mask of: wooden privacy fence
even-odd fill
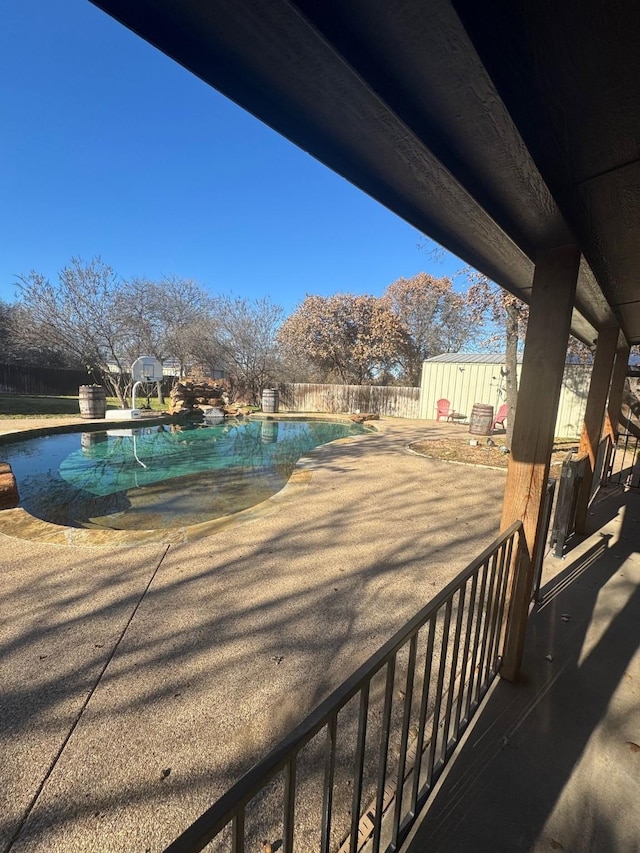
[[[282,406],[294,412],[323,412],[330,413],[351,412],[370,412],[385,416],[412,418],[418,418],[420,389],[415,387],[393,386],[367,386],[305,383],[293,383],[280,386],[280,397]]]
[[[58,395],[77,396],[80,385],[92,384],[94,380],[86,370],[82,370],[23,365],[8,365],[0,364],[0,393],[9,394]]]

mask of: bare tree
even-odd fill
[[[129,370],[134,359],[141,355],[153,355],[161,361],[177,359],[182,376],[199,364],[225,369],[236,395],[247,395],[254,402],[259,399],[262,388],[277,381],[278,372],[276,333],[283,318],[283,310],[266,299],[252,301],[223,295],[213,299],[193,280],[168,276],[157,282],[142,278],[119,281],[111,267],[97,258],[88,263],[76,258],[61,271],[55,284],[35,271],[20,279],[20,308],[29,318],[31,340],[40,347],[56,347],[103,376],[103,381],[124,408],[130,391]]]
[[[0,363],[11,364],[28,364],[32,366],[63,367],[81,368],[85,365],[62,347],[43,341],[36,328],[36,322],[20,303],[11,304],[0,301]]]
[[[157,282],[142,278],[133,278],[123,283],[122,298],[131,321],[131,348],[137,355],[144,354],[153,355],[161,361],[171,358],[178,360],[181,375],[188,371],[191,358],[192,328],[209,314],[209,295],[193,280],[173,276],[163,278]]]
[[[210,297],[197,283],[190,279],[185,279],[175,276],[165,277],[159,282],[155,291],[157,298],[153,313],[162,332],[166,357],[178,360],[180,375],[184,376],[191,368],[193,359],[194,341],[194,331],[202,320],[210,315]]]
[[[125,406],[128,386],[126,355],[130,334],[130,322],[122,298],[122,288],[113,269],[97,257],[87,263],[75,257],[60,272],[55,285],[36,271],[19,278],[20,304],[29,316],[33,325],[28,333],[32,344],[64,350],[73,358],[101,377],[110,392]]]
[[[14,341],[12,317],[13,307],[4,301],[0,301],[0,363],[9,363],[15,360]]]
[[[267,297],[254,300],[229,296],[219,296],[211,300],[208,325],[209,335],[202,327],[200,342],[194,342],[194,351],[204,363],[221,365],[229,382],[231,398],[236,399],[244,397],[253,403],[258,403],[263,389],[278,383],[280,368],[280,362],[276,336],[284,316],[283,309]]]
[[[126,348],[130,363],[140,355],[152,355],[162,362],[172,358],[177,361],[180,376],[185,376],[192,369],[197,343],[198,329],[209,320],[209,295],[193,280],[172,276],[156,281],[140,278],[133,278],[123,283],[122,302],[130,319],[130,338]],[[157,383],[158,399],[163,402],[161,383]]]

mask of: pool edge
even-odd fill
[[[309,486],[313,475],[314,458],[322,448],[341,443],[349,443],[381,430],[370,422],[365,422],[370,431],[359,435],[342,437],[312,449],[297,460],[295,467],[285,485],[277,492],[255,505],[235,513],[195,524],[162,529],[140,530],[116,530],[108,528],[78,528],[56,524],[39,519],[20,507],[11,509],[0,510],[0,533],[19,540],[64,546],[121,547],[165,544],[170,545],[182,544],[217,534],[223,530],[264,518],[277,512],[297,497]],[[3,438],[10,436],[13,441],[34,438],[57,433],[96,431],[106,428],[103,421],[89,421],[94,430],[83,430],[84,424],[67,424],[49,428],[39,428],[0,435],[0,445]],[[262,416],[255,419],[309,420],[313,419],[335,422],[349,422],[348,416],[295,413],[277,413],[277,415]],[[173,422],[166,418],[144,419],[145,426]],[[109,422],[109,426],[119,426],[120,422]],[[130,427],[131,421],[122,422]]]

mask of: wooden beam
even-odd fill
[[[567,345],[581,251],[576,246],[570,245],[546,251],[539,256],[536,263],[510,458],[506,484],[501,527],[505,529],[516,520],[522,519],[524,528],[524,541],[512,590],[501,676],[513,680],[517,677],[523,650],[533,578],[533,559],[536,547],[543,547],[543,543],[538,541],[545,490],[548,477],[558,405],[566,357]]]
[[[630,347],[621,331],[618,340],[607,409],[607,415],[603,435],[608,432],[612,440],[617,441],[624,388],[626,378],[628,370],[628,362]]]
[[[524,350],[512,444],[503,508],[501,528],[505,529],[518,519],[523,521],[528,551],[533,553],[539,515],[549,470],[559,398],[566,359],[567,346],[580,254],[576,246],[568,246],[544,252],[538,259],[535,270],[529,319]]]
[[[578,533],[584,533],[599,442],[602,436],[605,411],[611,383],[613,365],[618,344],[619,334],[619,327],[608,327],[601,330],[599,334],[587,401],[579,449],[579,454],[588,456],[579,490],[577,500],[575,528]]]

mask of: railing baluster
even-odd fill
[[[465,720],[469,719],[473,707],[475,703],[474,695],[474,691],[478,681],[478,657],[482,622],[483,606],[489,569],[489,560],[487,559],[482,565],[481,569],[482,573],[482,578],[480,586],[480,592],[477,599],[476,621],[474,633],[473,649],[470,664],[470,674],[468,694],[466,703]]]
[[[387,664],[387,671],[381,737],[378,771],[372,853],[379,853],[384,802],[386,774],[388,757],[388,749],[390,733],[390,724],[392,708],[395,671],[396,655],[394,654]]]
[[[232,853],[244,853],[245,845],[244,846],[245,818],[244,806],[234,815],[232,822]]]
[[[431,739],[427,769],[427,775],[426,784],[431,790],[435,759],[442,700],[442,695],[448,647],[448,641],[452,609],[452,600],[450,597],[446,603],[443,629],[442,633],[440,658],[434,708]]]
[[[497,628],[500,602],[500,596],[503,580],[503,574],[505,563],[505,547],[503,546],[498,550],[494,567],[495,579],[492,595],[487,643],[485,669],[485,680],[492,671],[494,664],[493,656],[492,654],[495,641],[495,633]]]
[[[503,547],[503,560],[501,581],[498,593],[498,615],[490,649],[492,672],[498,672],[498,659],[500,655],[500,642],[503,632],[503,623],[512,565],[513,563],[513,539],[510,539]]]
[[[603,477],[602,484],[611,484],[613,472],[613,464],[615,456],[615,441],[610,438],[607,448],[605,459],[605,466],[603,470]]]
[[[333,714],[329,719],[327,725],[327,735],[329,743],[329,748],[325,770],[323,803],[322,824],[321,849],[322,853],[329,853],[332,816],[333,794],[335,767],[336,741],[337,729],[337,715]]]
[[[357,853],[363,781],[363,776],[366,742],[370,682],[368,681],[362,689],[360,695],[358,730],[355,761],[353,790],[352,813],[350,841],[350,853]]]
[[[449,681],[447,693],[447,699],[442,741],[441,758],[444,763],[447,758],[449,739],[449,730],[453,705],[456,679],[456,674],[460,642],[465,599],[466,587],[463,585],[460,589],[458,595],[457,615],[454,636],[454,641],[449,672]]]
[[[489,570],[490,572],[488,590],[486,600],[486,608],[482,634],[480,657],[478,675],[478,699],[484,694],[486,676],[485,671],[486,667],[488,639],[492,614],[496,581],[496,575],[497,555],[495,552],[491,559]]]
[[[457,740],[460,727],[460,722],[463,703],[465,695],[465,688],[468,692],[468,687],[466,684],[469,660],[469,653],[475,608],[478,577],[477,570],[472,577],[471,591],[468,604],[464,646],[462,656],[462,667],[460,675],[460,684],[454,721],[454,730]]]
[[[417,649],[417,633],[411,636],[405,688],[404,707],[396,788],[395,797],[396,797],[391,847],[396,850],[398,842],[398,836],[400,824],[408,742],[408,737],[411,713]]]
[[[358,853],[360,842],[368,841],[370,853],[381,853],[384,807],[390,809],[383,833],[390,850],[399,848],[417,813],[428,797],[452,749],[496,671],[517,534],[522,537],[522,524],[518,521],[504,533],[329,696],[303,722],[165,849],[165,853],[197,853],[222,832],[231,832],[232,853],[245,853],[246,810],[278,775],[284,773],[282,853],[292,853],[295,845],[298,754],[326,729],[327,747],[322,806],[321,851],[329,853],[337,826],[334,798],[339,714],[359,695],[359,705],[350,830],[339,850]],[[372,678],[384,675],[385,679],[373,819],[373,826],[367,839],[360,838],[362,801],[365,794],[365,770]],[[408,653],[405,694],[399,735],[400,746],[393,787],[385,788],[389,766],[397,655]],[[410,769],[409,731],[415,704],[418,645],[422,648],[422,629],[426,629],[424,671],[418,713],[418,726],[414,765]],[[405,792],[412,771],[409,809],[404,807]],[[440,634],[439,660],[434,661],[436,633]],[[347,710],[349,726],[356,709]],[[455,624],[452,628],[454,603],[456,608]]]
[[[425,662],[423,684],[419,714],[416,757],[413,773],[413,777],[411,801],[411,814],[416,815],[417,809],[423,752],[423,744],[430,690],[435,632],[437,613],[434,613],[429,621],[427,647],[425,653]]]
[[[292,758],[289,762],[286,769],[284,799],[283,832],[283,853],[293,853],[293,849],[295,818],[296,776],[296,770],[297,754],[294,754]]]
[[[624,447],[623,448],[622,461],[620,467],[618,481],[620,483],[622,483],[622,472],[624,471],[630,435],[628,432],[625,435]]]
[[[628,434],[620,434],[614,446],[614,457],[612,462],[612,470],[611,481],[620,484],[621,482],[621,473],[623,469],[623,465],[621,459],[621,451],[624,458],[624,439],[628,438]],[[613,470],[614,466],[618,468],[617,473]]]

